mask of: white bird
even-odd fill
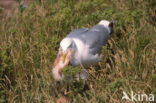
[[[60,46],[58,54],[56,59],[54,62],[52,71],[54,79],[57,81],[62,81],[64,80],[64,76],[62,72],[62,69],[68,65],[70,64],[73,66],[80,66],[87,67],[92,65],[96,65],[98,62],[102,60],[102,56],[100,55],[102,47],[103,46],[107,43],[110,38],[110,36],[112,32],[113,26],[113,22],[110,22],[106,20],[103,20],[98,23],[98,24],[94,26],[90,29],[89,28],[85,28],[77,29],[71,32],[60,42]],[[86,79],[86,72],[85,74],[83,70],[79,77],[83,79]],[[54,92],[56,97],[57,95],[54,87]]]
[[[62,80],[64,76],[62,75],[61,70],[62,69],[70,63],[73,66],[77,66],[82,65],[83,67],[87,67],[92,65],[96,65],[97,63],[98,62],[102,60],[102,58],[100,54],[101,53],[102,45],[103,47],[107,43],[110,38],[110,34],[112,33],[113,23],[106,20],[103,20],[98,23],[98,24],[94,26],[90,29],[89,28],[85,28],[77,29],[71,32],[60,42],[60,46],[59,51],[57,57],[53,66],[52,73],[53,71],[53,76],[55,79],[56,80]]]

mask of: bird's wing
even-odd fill
[[[88,46],[89,46],[90,53],[95,54],[100,53],[102,46],[105,45],[110,37],[110,34],[109,34],[107,29],[102,26],[98,25],[94,26],[94,27],[90,29],[86,32],[81,35],[82,38],[83,36],[83,38]]]
[[[82,34],[88,31],[90,29],[86,28],[79,28],[81,29],[76,29],[71,32],[66,36],[69,37],[76,37],[76,38],[80,36]]]
[[[85,44],[89,47],[89,49],[92,54],[97,54],[95,53],[99,52],[100,44],[99,46],[100,42],[100,33],[97,31],[90,31],[92,30],[89,31],[83,35],[82,34],[82,38],[85,40]]]
[[[102,46],[106,44],[110,36],[110,34],[109,34],[107,29],[100,25],[95,25],[94,27],[90,29],[86,28],[77,29],[71,32],[67,35],[67,37],[72,38],[76,38],[80,40],[86,45],[88,45],[90,53],[93,54],[95,54],[100,53],[101,49]]]

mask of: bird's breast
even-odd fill
[[[87,55],[87,47],[86,43],[82,40],[76,38],[72,39],[74,40],[76,46],[76,50],[73,57],[72,61],[72,65],[77,66],[78,64],[79,66],[82,61],[84,57],[85,58]]]

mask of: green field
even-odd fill
[[[58,98],[55,98],[52,89],[55,82],[52,76],[52,72],[51,71],[53,63],[58,51],[60,41],[71,31],[78,28],[88,27],[89,28],[98,23],[100,20],[105,19],[110,21],[115,20],[117,21],[114,26],[114,31],[108,45],[103,47],[102,52],[104,59],[98,66],[89,68],[86,69],[96,78],[89,78],[90,89],[86,91],[82,92],[82,87],[81,83],[77,83],[77,86],[70,89],[70,93],[68,95],[68,99],[72,100],[75,103],[130,103],[130,100],[122,100],[123,92],[124,91],[130,95],[131,91],[138,93],[154,94],[156,99],[156,0],[68,0],[60,0],[57,2],[53,0],[39,0],[29,5],[24,11],[19,5],[19,11],[15,13],[12,17],[6,17],[0,21],[0,103],[55,103]]]

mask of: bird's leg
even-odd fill
[[[59,83],[59,81],[57,81],[53,87],[53,90],[55,97],[58,97],[58,94],[56,92],[56,88]]]
[[[85,80],[83,82],[84,88],[83,86],[83,91],[89,90],[90,89],[89,86],[88,82]]]
[[[63,81],[65,80],[61,81],[61,86],[64,87],[65,85],[65,81]],[[63,95],[61,96],[65,96],[64,91],[60,90],[60,93]]]
[[[83,91],[89,90],[89,87],[87,79],[88,77],[89,72],[85,69],[82,69],[81,74],[80,72],[80,77],[83,83]]]
[[[68,92],[69,92],[70,84],[71,82],[72,84],[73,78],[70,74],[68,74],[67,83],[67,89],[66,87],[67,91]]]
[[[71,80],[67,79],[67,92],[69,92],[69,85],[70,81]]]

